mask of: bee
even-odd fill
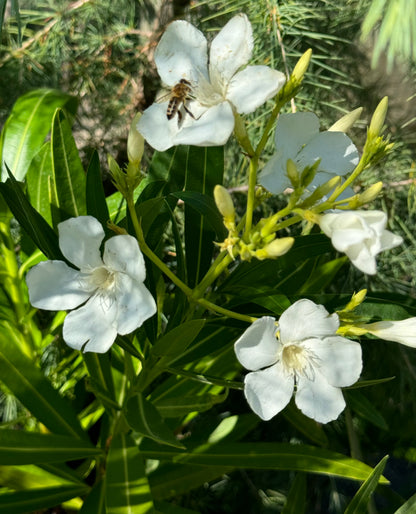
[[[182,78],[178,83],[173,86],[169,95],[169,101],[166,113],[167,119],[170,120],[176,115],[178,116],[178,123],[182,120],[181,105],[187,114],[188,113],[194,120],[195,118],[192,113],[188,108],[186,104],[187,100],[192,99],[191,90],[192,92],[191,83],[186,79]]]

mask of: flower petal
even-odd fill
[[[90,351],[100,353],[106,352],[114,342],[117,335],[117,331],[114,323],[117,313],[116,304],[106,299],[99,295],[94,295],[85,305],[73,311],[66,316],[63,327],[63,337],[66,343],[72,348],[86,352]]]
[[[247,66],[245,69],[235,74],[229,84],[226,97],[236,108],[239,113],[247,114],[252,112],[271,98],[279,91],[286,81],[285,74],[265,66]]]
[[[381,246],[380,251],[381,251],[393,248],[403,243],[403,238],[399,235],[397,235],[387,230],[384,230],[381,235],[380,238],[380,244]]]
[[[93,216],[81,216],[68,219],[58,224],[59,238],[59,245],[63,254],[70,262],[74,264],[82,270],[97,267],[102,265],[102,261],[100,251],[100,246],[105,234],[102,225]]]
[[[143,256],[136,239],[129,235],[118,235],[107,240],[104,246],[103,262],[112,270],[115,271],[125,273],[138,282],[144,282],[146,275],[146,270]]]
[[[230,104],[227,102],[223,102],[210,108],[198,119],[190,121],[179,130],[174,137],[174,144],[177,145],[181,144],[185,145],[206,146],[217,146],[224,145],[230,136],[234,128],[234,118]]]
[[[315,337],[320,338],[331,335],[334,335],[339,326],[339,319],[336,313],[330,315],[326,309],[322,305],[318,305],[307,299],[300,299],[283,312],[279,320],[280,340],[284,344],[289,343],[300,342],[305,339],[309,339]]]
[[[307,416],[319,422],[324,423],[337,419],[339,415],[345,408],[345,401],[343,397],[341,389],[331,386],[319,372],[316,370],[313,381],[303,377],[299,378],[295,395],[295,402],[299,409]]]
[[[282,158],[282,154],[277,152],[270,159],[260,173],[258,181],[260,185],[261,185],[273,194],[278,194],[283,192],[286,188],[291,186],[291,183],[287,175],[286,166],[287,159]]]
[[[156,305],[152,296],[144,284],[135,280],[132,280],[130,276],[122,273],[117,275],[117,290],[115,296],[115,301],[117,305],[116,328],[118,333],[123,335],[131,332],[142,325],[144,321],[155,314],[156,310]]]
[[[362,327],[375,336],[382,339],[399,343],[412,347],[416,347],[416,317],[414,317],[399,321],[383,321],[362,325]]]
[[[321,340],[315,339],[302,343],[302,346],[309,349],[317,358],[317,362],[314,367],[318,367],[321,374],[323,375],[330,385],[338,387],[345,387],[354,384],[358,379],[362,370],[362,355],[360,343],[339,336],[332,336]]]
[[[227,84],[239,68],[247,63],[251,57],[253,46],[253,36],[250,22],[245,14],[239,14],[231,19],[221,30],[213,40],[210,48],[209,69],[210,80],[214,84]]]
[[[244,390],[246,398],[252,410],[263,420],[269,420],[284,408],[289,402],[293,393],[294,387],[294,379],[292,375],[285,373],[282,366],[278,364],[270,367],[264,370],[248,373],[245,378],[245,388]]]
[[[328,131],[317,134],[312,140],[311,139],[299,153],[296,159],[299,169],[302,170],[307,166],[311,165],[319,159],[321,159],[318,170],[329,172],[334,175],[338,175],[342,176],[353,170],[359,161],[358,150],[347,135],[342,132],[335,132]],[[319,172],[314,179],[319,179]],[[315,185],[320,185],[320,183],[314,181]]]
[[[281,151],[286,160],[283,165],[286,171],[286,162],[288,158],[294,159],[304,145],[308,144],[311,139],[319,133],[319,119],[314,113],[308,112],[298,112],[294,113],[281,114],[278,119],[276,126],[275,136],[276,150],[277,152]]]
[[[274,318],[265,316],[255,321],[242,335],[234,344],[234,349],[238,360],[246,369],[253,370],[258,370],[266,366],[270,366],[276,362],[278,357],[280,344],[277,340],[275,335],[277,329]]]
[[[184,20],[179,20],[171,23],[162,36],[155,52],[154,59],[160,76],[162,80],[166,85],[171,86],[176,85],[183,77],[193,83],[197,82],[198,78],[201,73],[207,78],[207,42],[205,36],[196,27]]]
[[[82,274],[77,270],[75,270],[62,261],[46,261],[40,263],[32,268],[28,273],[26,277],[29,293],[30,303],[35,307],[48,310],[63,310],[72,309],[83,303],[90,297],[91,293],[84,289],[83,285]]]
[[[168,102],[162,103],[155,103],[145,110],[138,123],[137,124],[137,129],[151,146],[158,151],[164,151],[173,146],[174,146],[174,138],[179,129],[176,117],[170,120],[167,119],[167,110]]]

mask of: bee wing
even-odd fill
[[[161,103],[165,101],[168,101],[171,95],[171,91],[166,89],[161,89],[157,94],[155,100],[156,103]]]

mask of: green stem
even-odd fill
[[[253,214],[255,202],[255,189],[257,181],[258,158],[259,157],[255,156],[250,159],[249,174],[248,194],[247,199],[246,218],[245,225],[245,229],[243,237],[247,238],[250,232],[252,225]]]

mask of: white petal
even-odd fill
[[[302,346],[309,349],[317,358],[314,367],[319,368],[319,371],[332,386],[341,387],[349,386],[355,383],[358,379],[361,373],[362,367],[362,354],[360,344],[340,336],[332,336],[321,340],[315,339],[302,343]]]
[[[300,376],[297,386],[297,390],[295,394],[295,402],[299,409],[307,416],[319,422],[324,423],[337,419],[339,415],[345,408],[345,401],[343,397],[342,392],[339,388],[331,386],[317,370],[312,381]]]
[[[288,158],[294,159],[303,146],[319,133],[319,119],[314,113],[306,112],[299,112],[295,113],[281,114],[278,119],[276,126],[275,139],[277,152],[282,151],[285,158],[284,169],[286,169],[286,162]]]
[[[247,66],[245,69],[234,75],[229,84],[226,97],[236,108],[239,113],[247,114],[252,112],[271,98],[279,91],[286,81],[285,74],[265,66]]]
[[[214,84],[219,80],[226,84],[241,66],[245,65],[250,60],[253,47],[253,38],[251,24],[245,14],[238,14],[229,21],[216,36],[212,42],[210,51],[209,68],[210,80]]]
[[[259,176],[258,182],[269,191],[274,194],[282,193],[286,188],[291,186],[290,180],[287,176],[286,167],[287,159],[283,158],[281,154],[275,153],[267,163],[260,173]]]
[[[339,326],[339,319],[336,313],[330,315],[326,309],[322,305],[318,305],[307,299],[300,299],[283,312],[279,320],[280,339],[283,344],[294,342],[300,342],[304,339],[315,337],[321,338],[330,335],[334,335]]]
[[[29,291],[30,303],[35,307],[48,310],[62,310],[73,309],[87,300],[91,294],[83,288],[83,283],[82,276],[80,272],[70,267],[62,261],[46,261],[40,263],[32,268],[28,273],[26,279]]]
[[[393,248],[403,243],[403,238],[399,235],[397,235],[387,230],[384,230],[381,235],[380,238],[381,251]]]
[[[167,110],[168,102],[162,103],[154,103],[147,109],[143,113],[137,125],[137,129],[151,146],[158,151],[164,151],[173,146],[174,146],[174,138],[179,129],[176,117],[170,120],[167,119]]]
[[[307,166],[311,165],[319,159],[322,159],[318,169],[336,175],[342,176],[353,170],[359,161],[359,157],[357,149],[347,135],[341,132],[330,132],[326,131],[318,134],[311,140],[310,140],[300,152],[296,160],[299,165],[299,169],[302,170]]]
[[[275,335],[277,329],[274,318],[265,316],[255,321],[242,335],[235,343],[234,348],[237,358],[242,365],[247,369],[252,370],[257,370],[275,363],[278,357],[280,344],[277,340]]]
[[[183,20],[179,20],[171,23],[163,34],[159,43],[156,49],[154,59],[160,76],[166,85],[171,86],[177,84],[183,77],[193,83],[197,82],[200,73],[207,77],[207,41],[203,34],[191,24]]]
[[[284,372],[282,366],[278,365],[274,365],[264,370],[248,373],[245,378],[245,388],[244,390],[246,398],[252,410],[263,420],[269,420],[284,408],[289,402],[293,393],[294,385],[294,380],[293,376]]]
[[[152,296],[143,283],[131,279],[130,276],[120,273],[117,277],[117,291],[115,297],[115,301],[117,305],[116,330],[120,334],[127,334],[131,332],[142,325],[144,321],[155,314],[156,310],[156,305]]]
[[[217,146],[224,145],[229,138],[234,128],[234,118],[231,107],[227,101],[210,108],[198,119],[190,121],[188,120],[189,125],[185,126],[178,131],[174,138],[174,144],[177,145],[181,144],[185,145],[206,146]]]
[[[361,326],[369,331],[372,334],[379,338],[389,341],[397,342],[411,347],[416,347],[416,317],[411,318],[399,321],[381,321]]]
[[[363,210],[357,210],[355,211],[350,211],[351,215],[355,215],[363,220],[362,223],[370,227],[374,230],[380,235],[386,227],[387,223],[387,216],[385,212],[376,210],[365,211]],[[345,211],[348,213],[349,211]]]
[[[103,261],[111,270],[125,273],[138,282],[144,282],[146,275],[146,270],[143,256],[136,239],[129,235],[117,235],[106,241],[104,248]]]
[[[353,245],[348,248],[345,253],[355,267],[364,273],[371,275],[376,274],[377,270],[375,255],[377,252],[372,251],[364,244],[356,244],[358,245]]]
[[[73,311],[66,316],[63,328],[63,337],[65,341],[70,347],[78,350],[91,351],[99,353],[104,353],[111,347],[117,335],[117,331],[114,324],[115,318],[117,313],[116,304],[105,299],[99,295],[95,295],[83,306]]]
[[[64,256],[72,263],[81,269],[88,268],[86,269],[97,267],[102,265],[102,261],[100,253],[100,246],[105,234],[102,225],[93,216],[81,216],[72,218],[58,224],[59,238],[59,246]]]

